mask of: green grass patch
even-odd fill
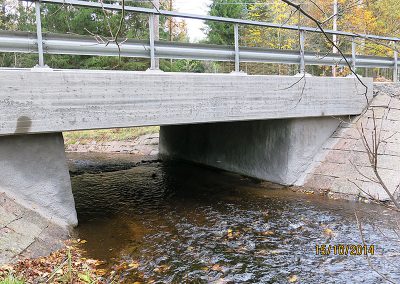
[[[63,133],[66,146],[67,145],[72,145],[78,142],[81,144],[87,144],[93,141],[99,142],[122,141],[131,141],[140,136],[148,134],[159,133],[159,126],[152,126],[150,127],[145,127],[123,128],[114,129],[94,130],[76,131]]]
[[[25,282],[23,281],[11,274],[8,274],[4,279],[0,280],[0,284],[25,284]]]

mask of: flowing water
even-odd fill
[[[365,256],[349,255],[316,255],[316,246],[324,244],[363,244],[355,217],[355,211],[359,217],[366,244],[375,246],[375,254],[370,257],[375,269],[398,282],[400,281],[398,238],[392,228],[397,217],[390,211],[376,205],[334,200],[316,195],[294,192],[289,189],[230,173],[182,162],[162,162],[150,157],[141,160],[133,155],[78,154],[68,154],[71,167],[72,184],[80,224],[76,232],[79,238],[87,240],[84,246],[88,256],[105,261],[105,267],[124,267],[118,271],[126,284],[138,281],[145,283],[358,283],[385,283],[380,276],[369,267]]]

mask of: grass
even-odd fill
[[[81,144],[88,144],[93,141],[99,142],[122,141],[131,141],[138,137],[142,135],[151,134],[159,132],[159,126],[152,126],[148,127],[122,128],[116,129],[94,130],[67,132],[63,132],[66,145],[72,145],[78,142]]]
[[[23,284],[34,283],[83,284],[96,284],[105,283],[101,277],[107,272],[97,267],[103,262],[82,257],[83,251],[79,248],[80,244],[87,242],[79,239],[77,240],[70,240],[64,248],[54,252],[48,256],[35,259],[23,259],[19,260],[15,263],[3,266],[0,266],[0,284]]]
[[[25,282],[23,281],[11,274],[8,274],[8,276],[2,280],[0,280],[0,284],[25,284]]]

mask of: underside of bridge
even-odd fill
[[[162,126],[160,130],[160,155],[165,159],[183,159],[210,166],[285,185],[293,185],[305,171],[323,144],[332,134],[340,124],[340,118],[319,117],[317,118],[306,118],[241,122],[186,125]]]
[[[77,220],[63,145],[62,132],[74,130],[160,125],[160,151],[163,157],[183,159],[283,184],[293,184],[305,170],[320,147],[338,126],[340,117],[360,114],[367,104],[365,98],[372,96],[372,79],[366,78],[362,79],[369,87],[365,97],[365,89],[355,78],[298,77],[284,76],[257,76],[218,74],[200,74],[92,71],[38,71],[15,70],[11,71],[0,71],[0,158],[0,190],[15,198],[19,202],[60,224],[72,226],[77,225]]]

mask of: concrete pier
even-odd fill
[[[71,187],[70,178],[65,155],[63,138],[61,133],[51,133],[53,134],[21,135],[0,137],[0,192],[4,192],[15,201],[36,212],[57,224],[63,226],[76,226],[78,222]]]
[[[187,160],[265,180],[276,182],[282,184],[291,185],[304,173],[321,147],[337,128],[340,123],[339,119],[323,117],[317,118],[306,118],[244,122],[221,123],[190,125],[162,126],[160,132],[160,154],[165,159],[170,158]]]

